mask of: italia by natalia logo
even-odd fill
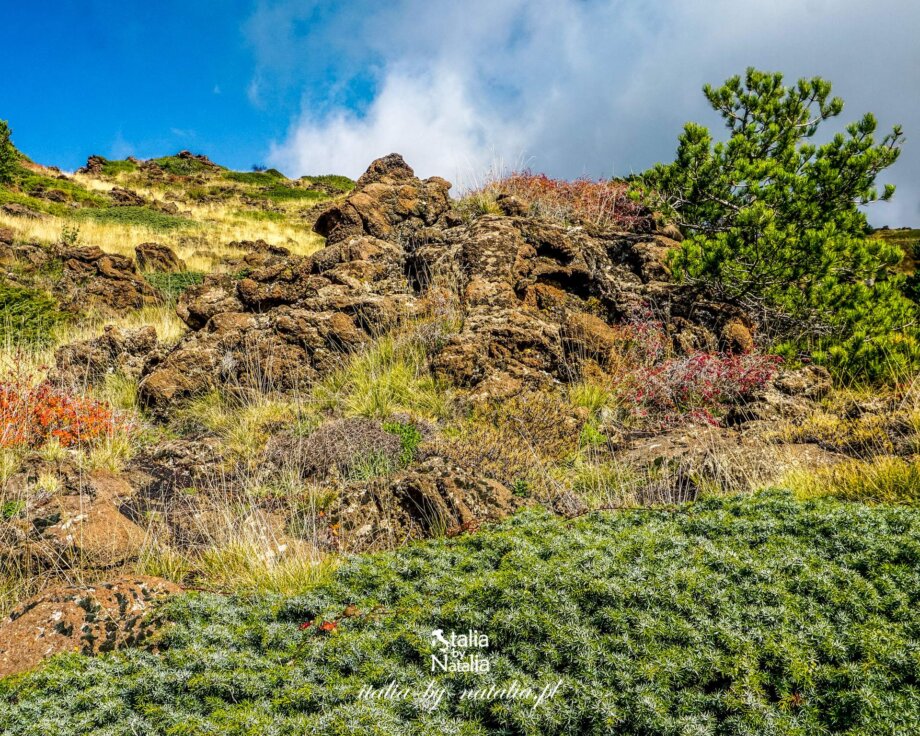
[[[431,641],[436,650],[431,656],[431,672],[470,672],[479,674],[488,673],[490,669],[490,661],[483,653],[489,646],[488,636],[473,629],[461,633],[451,632],[446,636],[444,629],[434,629],[431,634]]]

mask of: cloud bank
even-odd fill
[[[672,158],[683,122],[694,119],[716,130],[722,125],[699,91],[705,82],[717,83],[751,65],[784,72],[788,79],[817,75],[830,79],[847,104],[840,121],[847,122],[870,110],[877,114],[883,131],[901,122],[909,138],[901,159],[883,178],[899,186],[894,202],[869,211],[875,224],[920,224],[920,44],[914,40],[920,25],[920,5],[912,0],[881,0],[870,7],[853,0],[694,1],[663,0],[654,4],[629,0],[466,0],[462,3],[398,0],[386,3],[358,2],[334,9],[320,2],[265,2],[246,26],[259,64],[253,83],[261,91],[272,85],[303,87],[302,109],[284,139],[272,145],[269,162],[292,174],[332,172],[358,176],[373,158],[398,150],[422,176],[439,174],[467,186],[491,167],[524,165],[562,177],[624,175]]]

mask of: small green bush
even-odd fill
[[[824,500],[799,503],[787,495],[767,494],[752,498],[706,500],[679,509],[600,513],[565,521],[542,512],[526,512],[498,528],[346,561],[328,580],[300,595],[239,597],[193,594],[178,598],[159,611],[172,625],[162,631],[158,655],[138,649],[94,658],[65,654],[34,673],[0,681],[0,733],[16,735],[139,734],[428,734],[570,736],[694,734],[904,734],[920,732],[920,573],[920,513],[914,509],[864,506]],[[488,636],[489,673],[431,673],[432,630],[463,633],[472,628]],[[542,686],[562,682],[556,697],[539,706],[525,700],[461,700],[464,688]],[[381,688],[393,682],[420,692],[431,681],[446,693],[430,710],[414,699],[360,699],[361,687]],[[357,616],[343,617],[346,605],[355,606]]]
[[[182,271],[184,272],[171,273],[153,272],[147,273],[143,276],[150,284],[160,292],[167,301],[174,302],[187,290],[202,283],[204,278],[204,273],[196,271]]]
[[[152,230],[165,231],[196,226],[194,222],[185,218],[167,214],[142,206],[123,206],[119,207],[91,208],[81,210],[79,214],[83,217],[103,222],[146,227]]]
[[[52,341],[54,328],[65,321],[65,315],[61,312],[55,299],[44,291],[27,288],[0,281],[0,344],[15,346],[38,346],[48,344]]]

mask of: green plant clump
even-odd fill
[[[125,160],[110,160],[106,159],[102,166],[102,175],[114,177],[124,173],[131,173],[137,171],[139,168],[138,164],[133,161]]]
[[[411,463],[415,456],[416,451],[422,440],[422,434],[418,427],[411,423],[394,421],[382,423],[384,430],[399,437],[401,446],[400,463],[400,467],[406,467]]]
[[[22,287],[0,280],[0,340],[2,344],[17,347],[41,346],[50,343],[53,338],[54,328],[65,321],[66,317],[60,310],[54,298],[44,291]]]
[[[177,156],[168,156],[154,159],[154,162],[160,166],[166,173],[178,176],[190,176],[200,173],[204,173],[224,168],[213,164],[209,164],[203,161],[193,158],[181,158]]]
[[[785,495],[771,493],[752,498],[712,499],[678,509],[595,514],[568,521],[534,510],[478,534],[414,545],[394,553],[353,558],[311,591],[294,597],[229,598],[211,594],[186,595],[159,611],[173,623],[162,632],[159,654],[136,650],[93,658],[65,654],[36,672],[0,681],[0,731],[8,735],[143,734],[516,734],[584,736],[594,734],[906,734],[920,731],[920,515],[916,510],[866,506],[823,500],[800,503]],[[473,629],[487,636],[488,672],[432,672],[433,630],[462,633]],[[513,687],[558,687],[555,696],[536,706],[533,699],[488,696],[489,687]],[[392,683],[411,696],[367,697]],[[440,694],[438,701],[420,696],[430,684]],[[470,687],[487,694],[480,698],[462,697]],[[358,614],[343,616],[347,604]]]
[[[281,172],[275,169],[269,169],[264,171],[256,171],[246,172],[232,171],[224,174],[224,178],[233,181],[249,184],[268,186],[277,183],[278,180],[285,180],[286,178]]]
[[[187,290],[202,283],[204,278],[204,273],[196,271],[184,271],[175,273],[161,272],[148,272],[143,276],[152,286],[158,290],[167,301],[174,302]]]

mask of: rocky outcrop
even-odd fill
[[[108,193],[114,206],[144,206],[147,202],[144,197],[133,191],[116,186]]]
[[[142,271],[149,271],[167,273],[175,273],[187,270],[185,262],[179,258],[172,249],[167,246],[153,242],[139,244],[135,249],[135,260],[138,268]]]
[[[500,521],[521,507],[523,502],[497,481],[484,479],[472,473],[450,465],[441,458],[435,457],[424,461],[414,468],[394,476],[371,482],[350,483],[340,491],[339,500],[330,515],[325,544],[331,547],[341,546],[353,550],[387,549],[408,540],[446,534],[450,536],[475,530],[480,524]]]
[[[161,359],[163,350],[159,344],[155,328],[149,325],[133,330],[122,330],[115,326],[107,325],[101,336],[64,345],[55,352],[55,365],[49,376],[53,382],[75,388],[90,386],[104,380],[106,375],[117,373],[137,380],[143,372]]]
[[[180,587],[160,578],[133,575],[94,585],[69,586],[50,589],[19,604],[0,626],[0,678],[32,669],[45,659],[61,652],[79,652],[85,655],[93,655],[143,644],[157,627],[157,623],[150,615],[156,602],[181,592]]]
[[[62,254],[63,268],[62,275],[54,289],[63,307],[71,311],[81,311],[94,308],[103,312],[117,313],[154,304],[158,301],[156,290],[141,277],[132,259],[123,256],[106,253],[94,245],[66,250]]]
[[[102,173],[105,165],[107,161],[104,157],[96,155],[90,155],[85,165],[76,171],[77,173],[98,176]]]
[[[192,330],[166,359],[147,373],[139,388],[142,402],[156,411],[164,411],[171,403],[221,384],[289,389],[310,383],[336,365],[341,354],[358,348],[400,320],[426,311],[435,292],[452,292],[459,303],[463,327],[432,348],[431,366],[439,376],[482,396],[496,396],[578,378],[585,359],[603,367],[615,349],[608,326],[650,309],[670,328],[675,345],[686,351],[746,345],[753,325],[741,311],[705,301],[697,293],[668,281],[667,253],[678,244],[664,235],[626,232],[597,232],[519,216],[484,216],[465,224],[450,206],[448,181],[435,177],[421,181],[397,154],[374,161],[349,195],[319,216],[314,229],[327,238],[327,247],[307,258],[282,258],[238,280],[215,275],[182,296],[177,312]]]
[[[9,216],[40,220],[45,219],[49,216],[44,213],[37,211],[23,205],[13,202],[0,205],[0,212]]]
[[[413,171],[398,154],[391,154],[374,162],[358,181],[354,190],[343,202],[328,209],[316,220],[315,231],[327,238],[329,245],[365,235],[404,244],[423,228],[451,222],[444,217],[450,212],[449,183],[437,176],[421,181],[416,178]]]
[[[12,563],[23,569],[104,569],[117,566],[137,558],[146,538],[146,531],[122,513],[126,503],[135,493],[133,486],[123,477],[104,471],[85,474],[72,467],[61,467],[48,471],[39,463],[10,478],[6,488],[12,492],[19,487],[19,497],[29,497],[29,502],[4,525],[0,539],[0,562]],[[42,476],[56,478],[57,487],[53,493],[40,489]]]

